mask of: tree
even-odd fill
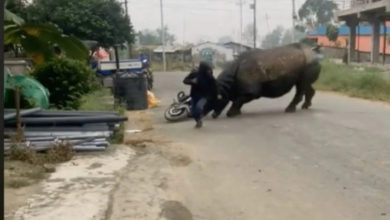
[[[300,23],[298,28],[302,30],[307,28],[314,28],[318,26],[319,25],[324,25],[332,21],[333,21],[334,16],[334,12],[337,8],[337,4],[330,0],[306,0],[306,1],[301,7],[298,12],[299,18]]]
[[[26,0],[6,0],[5,2],[5,6],[7,9],[8,10],[18,16],[24,19],[26,18],[27,14],[26,8],[28,4],[28,1]]]
[[[338,38],[339,32],[339,31],[337,26],[332,24],[328,24],[326,28],[327,29],[326,32],[327,38],[331,41],[336,42]]]
[[[153,31],[146,29],[138,32],[137,36],[140,45],[161,45],[162,33],[161,28],[160,28]],[[166,25],[164,28],[165,36],[165,40],[167,45],[172,45],[175,41],[176,37],[173,34],[169,33],[168,27]]]
[[[62,29],[65,34],[77,37],[82,40],[92,40],[97,41],[99,46],[108,47],[127,42],[127,43],[132,44],[134,40],[134,35],[133,28],[129,20],[125,14],[119,2],[114,0],[34,0],[32,4],[27,9],[27,17],[29,21],[40,22],[48,22],[56,24]]]
[[[140,45],[157,45],[161,44],[161,39],[158,39],[158,36],[155,34],[156,33],[150,30],[146,29],[142,31],[139,31],[137,35],[138,41]]]
[[[249,45],[253,45],[254,43],[254,30],[253,23],[248,24],[244,29],[243,36],[243,38],[244,42]],[[256,39],[260,39],[259,35],[257,35]]]
[[[164,29],[166,45],[171,45],[175,42],[176,38],[173,34],[169,33],[168,26],[165,26]],[[158,39],[162,39],[162,33],[161,28],[160,28],[156,30],[158,38]],[[161,43],[161,40],[160,41]]]
[[[45,61],[53,58],[56,54],[66,56],[73,59],[86,60],[88,56],[88,52],[84,45],[80,41],[73,37],[64,35],[55,25],[47,24],[26,23],[23,19],[8,10],[9,9],[4,8],[4,44],[18,51],[21,46],[26,55],[32,58],[35,64],[39,64]]]
[[[298,42],[304,38],[305,38],[305,34],[304,33],[297,30],[289,29],[283,33],[283,36],[281,40],[281,45],[285,45],[289,44],[294,43],[293,41],[293,37],[292,36],[294,30],[294,32],[295,42]]]
[[[281,45],[281,40],[283,35],[284,29],[282,26],[277,26],[272,32],[266,35],[262,43],[262,47],[265,49],[267,49],[279,46]]]
[[[218,39],[218,43],[223,44],[230,42],[234,41],[233,40],[231,36],[223,36]]]

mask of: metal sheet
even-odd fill
[[[40,110],[42,111],[34,112],[35,113],[31,114],[32,116],[41,117],[57,117],[62,116],[66,117],[69,116],[88,115],[114,115],[119,116],[119,114],[118,112],[110,111],[62,111],[44,110]]]
[[[115,123],[120,122],[127,121],[127,117],[116,116],[112,115],[102,115],[100,116],[82,116],[60,117],[52,117],[48,118],[44,117],[22,117],[22,123],[26,125],[72,125],[70,124],[80,125],[90,123]],[[6,122],[7,125],[13,125],[16,123],[15,120],[11,120]]]
[[[38,112],[42,109],[38,108],[34,108],[30,109],[25,109],[20,111],[20,116],[27,116],[32,114],[36,112]],[[13,110],[7,109],[8,113],[4,115],[4,120],[10,120],[15,119],[16,115],[16,110],[11,111]]]

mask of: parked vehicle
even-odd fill
[[[150,60],[138,58],[140,59],[132,59],[120,60],[119,63],[119,71],[122,73],[128,73],[143,74],[146,76],[147,80],[147,87],[150,91],[153,87],[153,76],[152,71],[150,67],[149,61]],[[111,61],[97,61],[97,62],[93,64],[93,68],[96,69],[96,70],[98,77],[102,78],[103,82],[105,78],[112,78],[115,74],[117,69],[116,62],[115,60]],[[106,83],[108,84],[103,83],[103,85],[107,87],[111,87],[113,83]]]

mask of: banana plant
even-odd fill
[[[45,24],[27,23],[21,18],[5,8],[4,9],[4,44],[7,45],[21,46],[26,55],[32,59],[36,65],[51,59],[57,55],[62,55],[72,59],[82,60],[84,61],[88,59],[88,50],[81,41],[73,37],[62,34],[61,30],[56,26],[52,24]],[[58,47],[59,51],[54,50]]]

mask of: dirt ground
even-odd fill
[[[192,215],[188,209],[180,202],[176,200],[177,197],[172,194],[170,187],[171,178],[174,174],[176,169],[187,166],[192,163],[191,154],[179,143],[173,143],[165,137],[158,134],[154,131],[152,117],[153,112],[132,112],[128,114],[129,121],[135,123],[127,128],[134,127],[144,131],[139,133],[125,135],[125,144],[135,150],[136,155],[123,170],[120,181],[112,196],[112,201],[107,219],[147,219],[188,220],[192,219]]]
[[[15,189],[6,187],[6,219],[57,220],[130,219],[191,220],[192,216],[191,212],[179,201],[170,188],[171,178],[177,169],[183,168],[192,163],[191,154],[181,143],[174,143],[154,130],[153,123],[153,111],[142,111],[138,112],[128,112],[129,121],[125,124],[124,139],[124,145],[110,146],[109,150],[103,153],[87,154],[78,154],[70,161],[60,164],[55,168],[55,172],[42,177],[31,185]],[[30,170],[23,164],[12,165],[8,164],[7,175],[12,176],[20,170]],[[18,174],[22,176],[27,174]]]
[[[4,198],[5,202],[4,207],[4,215],[5,219],[11,219],[16,210],[26,204],[27,199],[33,195],[41,192],[40,181],[41,181],[49,176],[49,172],[54,171],[46,169],[41,165],[35,165],[25,162],[13,160],[6,159],[4,162],[4,181],[5,185],[4,192]]]
[[[18,161],[5,161],[4,178],[5,182],[4,195],[4,219],[9,220],[13,219],[13,216],[17,209],[21,207],[26,204],[28,198],[29,198],[34,194],[41,192],[41,188],[39,184],[40,179],[36,178],[45,178],[40,176],[40,174],[34,174],[36,173],[40,173],[42,172],[39,167],[35,167],[30,164],[25,163]],[[35,177],[31,178],[31,175],[35,175]],[[26,172],[26,170],[29,171],[31,172]]]

